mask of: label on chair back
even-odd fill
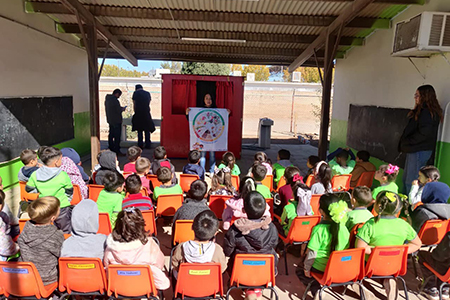
[[[93,264],[67,264],[67,267],[70,269],[94,269],[95,267],[95,265]]]
[[[12,268],[2,267],[3,272],[7,273],[22,274],[29,274],[28,269]]]
[[[437,223],[439,224],[434,224],[433,226],[434,228],[438,228],[442,227],[442,223]]]
[[[400,250],[395,250],[397,251],[380,251],[379,255],[382,256],[395,256],[400,254]]]
[[[302,225],[309,225],[310,223],[310,221],[306,221],[302,222]]]
[[[141,274],[141,272],[139,271],[117,271],[117,274],[121,276],[140,276]]]
[[[353,256],[343,256],[341,259],[341,261],[345,262],[346,261],[351,261],[352,257]]]
[[[243,260],[243,265],[244,265],[261,266],[266,264],[266,261],[262,260]]]
[[[189,270],[189,275],[210,275],[211,270]]]

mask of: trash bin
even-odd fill
[[[274,123],[274,121],[268,118],[262,118],[259,120],[258,141],[258,146],[262,148],[267,149],[271,147],[271,127]]]

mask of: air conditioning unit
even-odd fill
[[[301,80],[301,72],[293,72],[292,75],[292,82],[300,82]]]
[[[450,52],[450,13],[442,12],[423,12],[423,13],[409,19],[396,24],[395,29],[393,48],[392,56],[403,57],[427,57],[435,53],[444,52]]]

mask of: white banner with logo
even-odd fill
[[[206,108],[199,108],[190,108],[189,115],[190,139],[190,150],[209,151],[228,151],[228,112],[226,109]]]

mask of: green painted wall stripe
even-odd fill
[[[55,145],[55,147],[62,148],[67,147],[71,147],[75,149],[80,155],[84,155],[90,153],[90,119],[89,112],[83,112],[74,114],[74,132],[75,138],[71,140]],[[4,163],[0,163],[0,176],[2,177],[4,188],[6,189],[11,187],[18,183],[17,175],[19,170],[23,165],[19,159],[17,159]]]

